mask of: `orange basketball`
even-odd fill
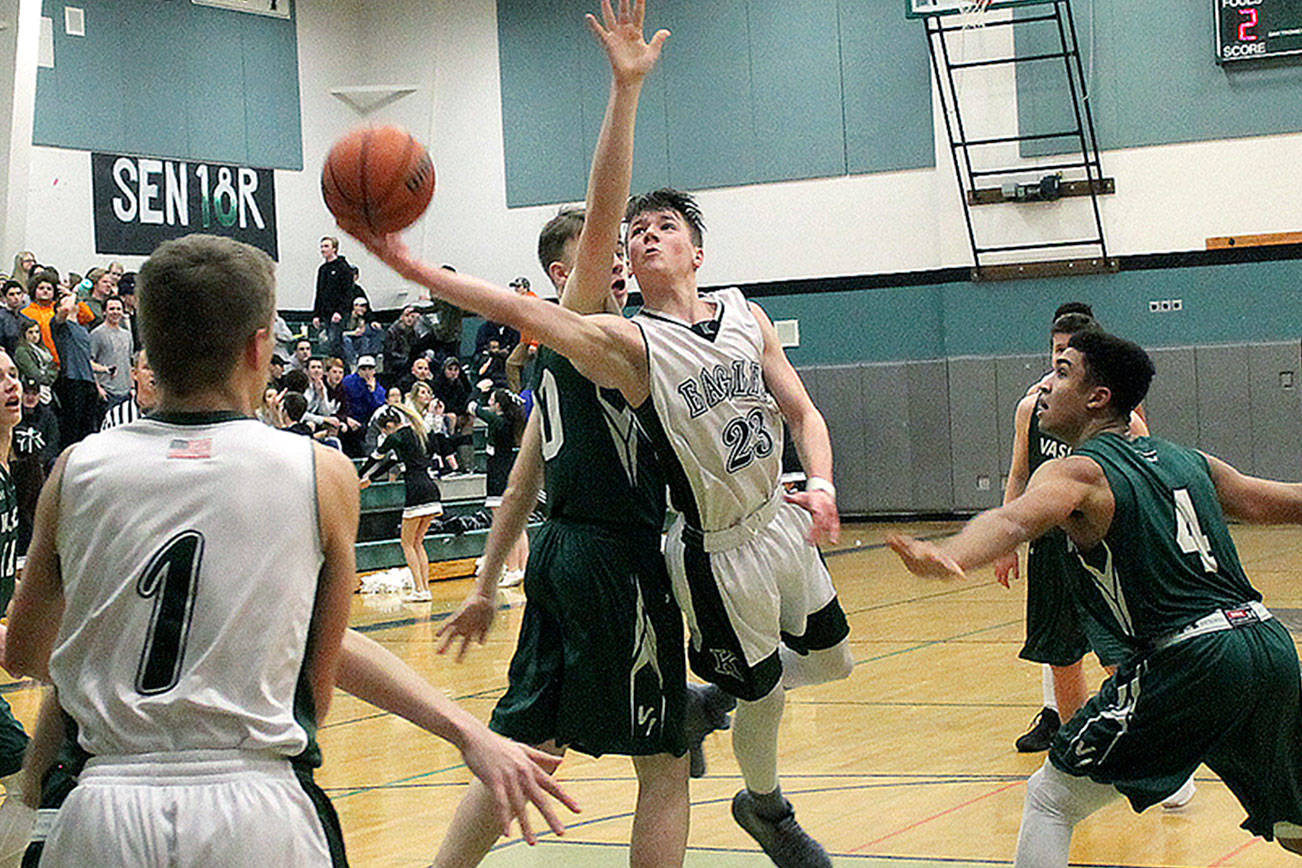
[[[408,226],[421,216],[428,206],[435,188],[434,167],[426,149],[407,130],[394,126],[355,128],[332,147],[323,166],[321,183],[325,204],[338,220],[361,222],[378,234],[396,232]]]

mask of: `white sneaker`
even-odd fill
[[[499,587],[514,587],[520,584],[524,577],[524,570],[505,570],[499,581]]]
[[[1187,806],[1193,798],[1196,792],[1196,786],[1192,775],[1180,789],[1161,802],[1162,808],[1166,811],[1177,811]]]

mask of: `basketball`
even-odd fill
[[[434,167],[427,151],[407,130],[394,126],[360,128],[350,131],[331,148],[322,170],[322,192],[327,207],[339,221],[361,223],[377,234],[396,232],[410,225],[425,212],[435,188]]]

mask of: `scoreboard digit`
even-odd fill
[[[1217,43],[1217,62],[1221,64],[1289,55],[1302,54],[1302,0],[1213,0]]]

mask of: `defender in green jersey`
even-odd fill
[[[1075,824],[1122,793],[1139,811],[1172,794],[1202,761],[1220,776],[1249,813],[1243,828],[1302,854],[1302,697],[1298,659],[1291,637],[1266,608],[1242,570],[1224,516],[1257,523],[1302,523],[1302,486],[1246,477],[1218,459],[1153,438],[1128,435],[1129,413],[1143,398],[1153,374],[1151,359],[1134,344],[1101,332],[1074,335],[1041,401],[1043,427],[1075,446],[1071,456],[1042,465],[1020,499],[974,518],[958,535],[935,545],[895,535],[889,542],[912,571],[921,575],[958,576],[1056,525],[1066,530],[1074,560],[1073,577],[1085,606],[1130,651],[1118,670],[1056,736],[1048,761],[1029,781],[1015,867],[1064,868]]]
[[[1063,719],[1069,719],[1086,700],[1088,693],[1081,658],[1092,648],[1104,666],[1115,668],[1125,652],[1087,617],[1082,618],[1070,585],[1064,580],[1067,573],[1067,535],[1057,527],[1030,543],[1027,558],[1026,642],[1018,655],[1023,659],[1043,664],[1043,705],[1028,731],[1017,739],[1015,746],[1021,753],[1047,750]],[[1040,428],[1037,404],[1048,375],[1031,387],[1016,409],[1014,446],[1003,502],[1007,504],[1022,494],[1031,475],[1044,463],[1070,454],[1070,445]],[[1065,351],[1071,336],[1083,330],[1101,328],[1090,313],[1073,311],[1055,317],[1051,329],[1051,360],[1055,361]],[[996,578],[1007,588],[1018,575],[1018,559],[1015,551],[995,561]],[[1138,414],[1132,414],[1131,433],[1148,434],[1148,429]]]

